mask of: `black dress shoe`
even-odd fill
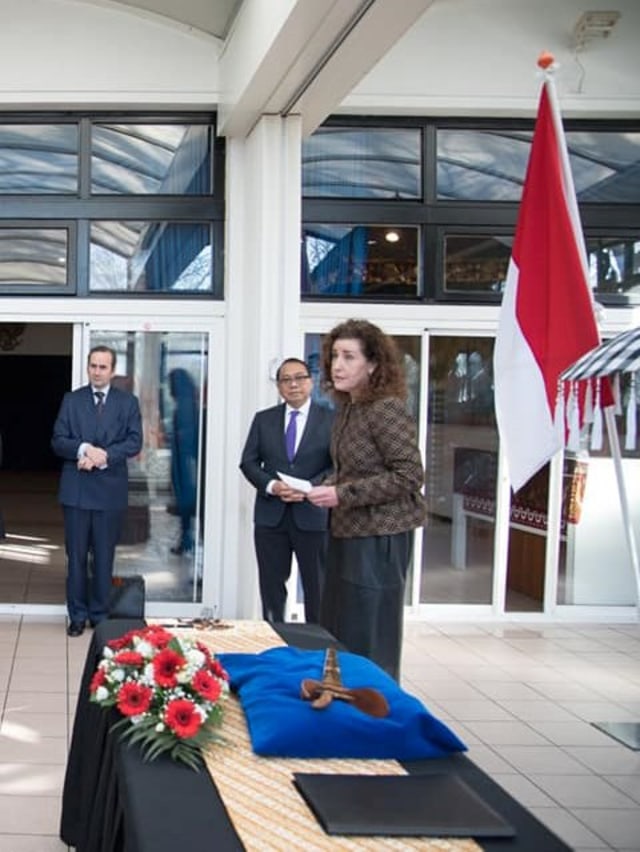
[[[84,631],[85,627],[84,622],[71,622],[67,629],[67,635],[71,637],[76,637],[82,635]]]

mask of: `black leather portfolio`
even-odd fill
[[[294,783],[327,834],[338,835],[426,836],[433,837],[512,837],[516,834],[512,826],[465,783],[461,777],[453,774],[399,775],[355,775],[294,773]]]

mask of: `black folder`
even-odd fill
[[[373,775],[294,773],[294,783],[325,831],[331,835],[364,835],[449,837],[514,837],[515,829],[473,790],[458,774],[397,775]]]

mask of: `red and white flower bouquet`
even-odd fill
[[[90,685],[90,700],[104,707],[116,707],[124,717],[115,727],[120,728],[124,737],[141,745],[145,759],[152,760],[163,752],[197,770],[202,762],[202,747],[223,740],[216,730],[222,722],[223,704],[229,693],[228,675],[206,646],[194,639],[178,636],[159,626],[149,626],[141,629],[130,631],[120,638],[107,643]]]

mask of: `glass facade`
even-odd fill
[[[219,299],[223,297],[224,195],[223,141],[216,139],[213,116],[168,116],[164,119],[114,115],[108,122],[98,114],[31,123],[0,117],[0,293],[77,295],[82,297],[116,292],[129,298],[185,295]]]
[[[78,141],[79,135],[77,123],[23,123],[3,122],[0,117],[0,195],[76,194],[79,186],[79,158]]]
[[[419,275],[418,244],[418,228],[387,226],[376,226],[313,223],[305,226],[303,233],[302,275],[301,286],[303,295],[333,298],[348,297],[387,297],[392,299],[417,296]]]
[[[419,129],[348,127],[327,126],[320,128],[303,142],[302,159],[303,181],[303,197],[315,197],[387,200],[418,199],[422,196],[422,135]]]
[[[464,293],[469,294],[490,293],[503,293],[512,247],[513,240],[510,236],[501,237],[485,234],[447,234],[444,238],[444,268],[443,285],[445,293]]]
[[[90,288],[92,292],[203,293],[211,293],[213,288],[213,253],[211,229],[207,223],[129,222],[95,222],[91,224]]]
[[[65,287],[68,282],[68,252],[69,234],[68,229],[57,227],[0,227],[0,286],[5,292],[18,291],[24,288],[33,288],[42,292],[51,287]]]
[[[128,195],[206,195],[212,193],[211,128],[205,125],[163,124],[97,124],[92,127],[91,158],[91,192],[99,194],[108,193]]]

